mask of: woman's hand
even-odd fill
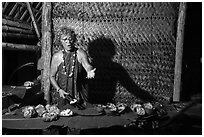
[[[66,97],[64,96],[69,94],[64,91],[65,90],[60,89],[58,90],[60,97],[62,97],[64,99]]]
[[[95,74],[95,72],[96,68],[93,69],[87,72],[87,78],[89,79],[94,78]]]

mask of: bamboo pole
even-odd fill
[[[27,7],[31,17],[33,25],[35,29],[35,31],[37,35],[38,39],[40,39],[40,34],[38,26],[36,22],[36,20],[33,14],[33,11],[29,3],[30,2],[26,2]]]
[[[2,45],[2,46],[4,49],[15,50],[20,50],[33,51],[37,51],[41,48],[35,45],[31,45],[21,44],[7,43],[3,42]]]
[[[34,32],[32,30],[28,30],[20,28],[8,26],[6,25],[2,25],[2,32],[9,32],[14,33],[27,34],[34,35]]]
[[[9,14],[10,17],[14,12],[18,6],[18,3],[15,3],[14,7],[12,9]]]
[[[15,27],[29,30],[32,30],[31,26],[30,25],[30,24],[18,22],[6,19],[2,19],[2,25],[6,25]]]
[[[9,4],[9,2],[5,2],[5,4],[3,8],[2,12],[3,14],[6,10]]]
[[[28,11],[26,10],[21,17],[20,20],[24,20],[24,18],[26,15]]]
[[[178,23],[177,31],[176,48],[175,65],[174,83],[173,100],[173,101],[178,102],[176,101],[180,101],[181,85],[181,80],[182,68],[182,64],[183,48],[184,32],[185,19],[186,15],[186,4],[187,3],[183,2],[181,3],[180,4],[179,10]]]
[[[41,14],[37,19],[37,23],[38,21],[39,23],[42,18]]]
[[[22,38],[31,40],[29,39],[36,39],[37,38],[36,35],[32,35],[26,34],[15,33],[3,32],[2,34],[2,38],[16,38],[21,39]]]
[[[37,9],[37,6],[36,8],[32,8],[32,11],[42,14],[42,12],[41,11]],[[21,6],[28,7],[26,6],[28,5],[23,2],[18,2],[18,4],[23,5]],[[39,2],[38,5],[41,3],[43,2]]]
[[[49,77],[50,69],[51,55],[52,35],[51,30],[52,32],[52,24],[51,13],[52,7],[51,2],[45,2],[43,3],[42,18],[42,48],[43,66],[42,75],[41,86],[42,84],[41,89],[44,93],[44,98],[48,105],[50,102],[50,81]]]
[[[27,20],[25,21],[27,22],[31,22],[31,20],[32,20],[30,16],[29,16]]]
[[[40,1],[36,6],[35,9],[38,9],[40,7],[41,3]]]

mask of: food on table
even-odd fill
[[[40,104],[36,106],[35,109],[38,114],[38,116],[40,116],[41,117],[46,111],[45,107],[42,105]]]
[[[126,109],[127,105],[123,103],[117,103],[116,106],[119,113],[121,113]]]
[[[42,116],[43,121],[47,122],[51,121],[59,119],[58,118],[59,113],[60,115],[60,111],[56,105],[50,105],[48,104],[45,106],[46,110],[46,111]]]
[[[58,115],[60,112],[59,108],[55,105],[49,105],[49,104],[45,106],[46,109],[48,113],[56,113]]]
[[[146,114],[145,111],[145,110],[142,106],[141,104],[132,104],[134,105],[130,105],[132,106],[130,107],[132,111],[136,113],[138,115],[142,116]]]
[[[34,106],[26,106],[26,107],[22,109],[23,114],[25,118],[30,118],[35,117],[37,113],[36,112]]]
[[[144,103],[143,106],[147,115],[152,115],[154,111],[154,109],[153,105],[149,102],[148,103]]]
[[[110,110],[111,111],[117,111],[117,107],[112,103],[107,103],[106,108]]]
[[[72,116],[74,114],[73,111],[72,111],[69,109],[64,109],[66,110],[62,110],[59,115],[62,116]]]
[[[43,114],[42,117],[43,121],[47,122],[55,120],[57,120],[58,116],[57,114],[52,112],[53,113],[49,113],[47,112]]]

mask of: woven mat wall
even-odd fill
[[[173,91],[174,72],[176,35],[177,20],[179,7],[179,3],[154,3],[118,2],[82,2],[70,3],[53,3],[53,16],[54,34],[58,34],[59,27],[66,26],[73,28],[77,34],[77,45],[81,47],[88,52],[89,43],[102,37],[109,39],[113,42],[115,50],[115,54],[113,57],[113,61],[118,63],[123,66],[135,83],[142,89],[147,91],[161,101],[168,102],[168,99],[172,97]],[[137,99],[123,87],[118,84],[115,99],[121,101],[126,102]],[[57,40],[55,38],[53,52],[59,49],[58,48]]]

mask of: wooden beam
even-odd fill
[[[24,29],[10,26],[4,25],[2,25],[2,32],[7,32],[14,33],[27,34],[34,35],[34,32],[31,30]]]
[[[26,10],[21,17],[20,20],[23,20],[28,11]]]
[[[29,16],[27,20],[25,21],[27,22],[31,22],[31,20],[32,20],[30,16]]]
[[[186,15],[186,4],[187,3],[184,2],[180,3],[179,11],[178,22],[177,31],[176,48],[175,65],[174,83],[173,100],[173,101],[177,102],[180,101],[181,85],[181,80],[182,68],[182,64],[183,48],[184,32],[185,19]]]
[[[10,17],[14,12],[16,9],[18,5],[16,2],[14,6],[12,9],[9,14]]]
[[[7,7],[9,4],[9,2],[5,2],[5,4],[2,11],[2,14],[6,11]]]
[[[3,42],[2,44],[2,48],[4,49],[13,50],[19,50],[32,51],[36,51],[40,50],[40,47],[35,45],[31,45],[21,44],[7,43]]]
[[[38,17],[38,16],[42,15],[40,13],[36,13],[35,16],[36,21]]]
[[[41,3],[40,1],[36,6],[35,9],[38,9],[40,7]],[[42,13],[42,12],[41,11],[41,13]]]
[[[41,22],[42,16],[41,14],[37,19],[37,22]]]
[[[29,25],[31,24],[25,23],[14,21],[7,19],[2,19],[2,24],[5,25],[16,27],[25,29],[30,30],[32,30],[31,26]]]
[[[52,36],[52,19],[51,15],[52,11],[52,6],[51,2],[45,2],[43,3],[42,18],[42,48],[43,66],[42,76],[41,85],[41,89],[44,93],[44,98],[48,105],[50,102],[50,81],[49,76],[50,70],[51,54]]]
[[[35,29],[35,31],[37,35],[38,39],[40,39],[40,34],[38,26],[36,22],[36,20],[33,14],[32,8],[31,7],[29,3],[30,2],[26,2],[27,6],[28,9],[32,20],[33,25]]]
[[[37,12],[41,14],[42,14],[42,11],[32,7],[32,11]],[[26,2],[18,2],[18,4],[22,5],[22,6],[26,7],[28,6],[24,3]],[[41,3],[40,1],[39,3]]]
[[[21,12],[23,7],[19,6],[17,12],[13,18],[18,19],[19,19],[21,14],[23,14]]]
[[[35,15],[36,22],[39,24],[41,24],[41,20],[38,19],[41,17],[42,17],[42,15],[38,13]]]
[[[27,40],[33,39],[37,39],[36,35],[32,35],[26,34],[15,33],[3,32],[2,34],[2,38],[15,38],[22,39],[20,38],[25,39],[29,39]]]

